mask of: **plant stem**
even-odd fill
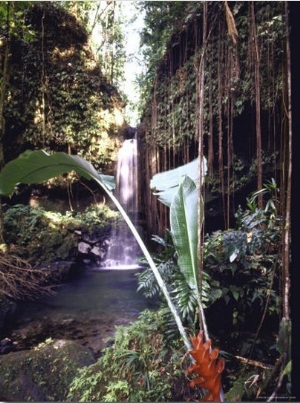
[[[187,350],[192,350],[192,347],[179,315],[176,308],[172,302],[171,298],[165,284],[151,256],[139,234],[133,224],[129,217],[125,211],[122,206],[112,192],[108,190],[104,184],[100,180],[96,180],[106,192],[118,209],[124,219],[128,225],[132,233],[140,247],[149,265],[152,270],[155,277],[165,297],[169,307],[173,315],[177,325],[179,331],[184,342],[185,346]]]

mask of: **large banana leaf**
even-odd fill
[[[150,254],[141,238],[124,209],[111,191],[112,187],[112,182],[111,178],[104,175],[99,175],[93,166],[87,161],[77,156],[74,156],[63,153],[59,153],[49,154],[43,151],[27,151],[14,160],[10,162],[4,167],[0,173],[0,195],[8,196],[12,193],[16,185],[20,183],[24,183],[29,184],[41,182],[51,178],[74,170],[80,175],[88,179],[93,179],[105,190],[120,212],[125,220],[139,245],[147,260],[165,297],[187,349],[191,351],[191,345],[176,309],[171,299],[165,284]]]
[[[99,174],[89,162],[75,155],[69,155],[62,152],[55,153],[51,155],[42,150],[40,151],[27,151],[22,154],[16,159],[5,165],[0,174],[0,194],[7,196],[11,194],[18,183],[22,183],[29,184],[42,182],[59,175],[73,171],[76,171],[79,175],[89,179],[101,180],[110,191],[114,188],[114,178],[111,176]]]
[[[159,200],[170,208],[173,198],[178,191],[179,184],[186,175],[193,180],[197,185],[199,181],[199,157],[189,163],[171,170],[155,174],[150,182],[150,187],[155,195],[157,195]],[[202,179],[201,184],[203,183],[203,179],[206,174],[207,170],[207,162],[205,157],[203,157],[202,164]]]
[[[199,289],[199,281],[198,252],[198,232],[202,225],[204,216],[204,204],[201,196],[199,201],[200,205],[198,210],[198,186],[203,184],[204,178],[207,172],[207,160],[203,155],[202,164],[202,172],[201,183],[199,180],[199,158],[189,163],[175,169],[156,174],[150,182],[150,187],[161,202],[170,208],[170,220],[172,239],[178,255],[178,265],[195,297],[198,302],[198,306],[202,321],[204,331],[207,339],[208,335],[204,312],[201,299],[202,294]],[[201,213],[198,218],[198,211]]]
[[[199,294],[198,287],[198,258],[197,254],[198,242],[198,229],[203,220],[203,208],[200,209],[201,213],[201,217],[198,218],[198,189],[194,181],[186,175],[183,180],[179,185],[177,194],[174,196],[170,210],[170,221],[172,238],[178,255],[178,264],[182,273],[183,273],[190,288]]]

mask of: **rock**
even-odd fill
[[[106,339],[113,336],[115,331],[115,324],[119,324],[118,320],[110,318],[102,319],[86,317],[79,321],[71,317],[58,318],[53,320],[48,315],[34,320],[22,321],[16,329],[8,336],[12,341],[12,348],[16,351],[31,349],[48,339],[58,339],[71,340],[84,347],[88,347],[96,359],[101,355],[101,350],[106,347]],[[1,353],[5,354],[7,350]]]
[[[81,240],[78,244],[79,259],[87,264],[92,262],[97,263],[104,259],[107,253],[108,247],[109,249],[110,242],[107,238],[103,238],[102,234],[98,239],[95,234],[90,235],[88,234],[84,234],[81,239]]]
[[[95,363],[95,360],[90,350],[72,341],[60,339],[61,340],[54,340],[50,339],[31,350],[27,350],[9,353],[0,357],[0,401],[64,401],[70,384],[76,374],[78,369]]]
[[[89,254],[90,250],[91,250],[91,246],[85,242],[79,242],[78,245],[78,252],[84,254]]]
[[[101,259],[103,259],[106,253],[107,252],[98,246],[94,246],[91,250],[90,253],[91,253],[100,258]]]
[[[15,345],[10,339],[6,337],[0,341],[0,354],[6,354],[10,352],[15,350]]]
[[[4,327],[5,327],[7,322],[11,321],[12,318],[16,310],[17,304],[5,297],[1,295],[0,296],[0,330]]]

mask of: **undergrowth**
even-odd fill
[[[165,327],[162,312],[146,310],[142,312],[138,320],[126,327],[116,327],[116,331],[113,345],[103,349],[103,355],[94,365],[80,370],[70,387],[67,401],[102,401],[106,402],[125,401],[135,402],[140,401],[180,401],[197,398],[197,393],[190,390],[187,379],[183,369],[189,365],[189,359],[183,360],[185,352],[182,348],[182,343],[179,339],[175,339],[171,342],[165,342],[164,337]]]
[[[68,211],[64,213],[48,211],[39,206],[33,207],[32,206],[20,204],[9,207],[5,207],[4,222],[4,238],[6,243],[10,245],[14,245],[18,255],[36,265],[40,263],[51,262],[59,259],[66,260],[76,256],[77,250],[78,238],[74,232],[78,229],[89,233],[96,229],[98,230],[111,224],[118,214],[104,205],[92,205],[82,212],[74,212]]]

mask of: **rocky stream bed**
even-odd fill
[[[109,268],[97,267],[89,263],[79,269],[68,266],[68,280],[56,287],[56,295],[44,297],[36,301],[20,301],[16,303],[7,300],[6,317],[2,321],[2,328],[0,332],[0,401],[60,401],[66,399],[67,387],[79,368],[93,364],[101,355],[102,349],[112,343],[115,330],[115,326],[128,324],[137,318],[142,310],[150,307],[141,293],[137,293],[137,281],[136,274],[139,269]],[[56,382],[56,389],[52,386]]]

